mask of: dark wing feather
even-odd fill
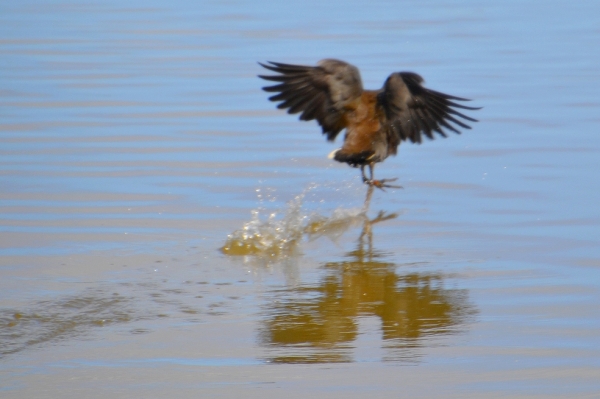
[[[422,86],[423,78],[417,74],[410,72],[398,72],[389,76],[378,96],[378,102],[385,111],[386,121],[386,127],[402,140],[409,140],[414,143],[421,143],[423,134],[430,139],[434,139],[434,132],[446,138],[445,129],[461,134],[457,127],[467,129],[472,128],[463,121],[477,122],[477,120],[461,113],[455,109],[477,110],[481,108],[464,106],[455,101],[470,101],[466,99],[453,96],[427,89]]]
[[[359,97],[363,90],[360,75],[357,68],[345,62],[331,59],[326,59],[319,62],[316,67],[294,65],[272,62],[266,64],[258,63],[263,67],[279,75],[259,75],[262,79],[279,83],[272,86],[262,87],[265,91],[278,93],[268,98],[272,101],[280,102],[277,107],[281,109],[287,109],[290,114],[301,113],[300,120],[311,120],[316,119],[329,140],[334,140],[338,133],[346,127],[344,118],[345,106]]]

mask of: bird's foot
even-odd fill
[[[402,186],[396,185],[388,184],[388,182],[392,182],[397,180],[397,178],[389,179],[380,179],[382,180],[369,179],[363,178],[363,182],[368,185],[376,187],[384,191],[385,191],[385,188],[403,188]]]

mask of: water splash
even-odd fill
[[[245,223],[242,228],[230,234],[221,250],[224,254],[234,256],[246,256],[250,255],[272,260],[279,260],[299,255],[302,241],[313,240],[323,236],[326,236],[334,241],[350,228],[362,225],[367,218],[366,209],[356,208],[347,209],[339,208],[334,210],[330,216],[324,216],[315,211],[303,210],[304,200],[308,192],[317,187],[311,186],[292,200],[288,202],[285,210],[281,212],[269,212],[263,207],[253,210],[251,220]],[[263,198],[259,194],[259,199]],[[266,218],[262,214],[267,214]]]

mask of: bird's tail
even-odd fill
[[[375,152],[371,151],[365,151],[358,153],[346,153],[341,149],[337,149],[329,154],[329,158],[343,163],[347,163],[350,165],[355,167],[360,165],[364,165],[374,161],[372,158]]]

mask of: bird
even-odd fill
[[[334,141],[340,132],[345,129],[344,141],[342,147],[331,152],[330,158],[361,169],[362,180],[365,184],[379,188],[402,188],[389,183],[398,179],[374,179],[374,169],[376,164],[385,160],[388,156],[397,154],[398,146],[404,141],[421,144],[423,137],[434,140],[435,134],[446,138],[448,130],[460,135],[460,128],[471,129],[467,122],[479,122],[456,109],[477,110],[482,108],[466,106],[458,103],[471,100],[442,93],[423,87],[424,79],[415,72],[393,72],[385,81],[380,90],[364,90],[359,70],[356,66],[341,60],[333,59],[323,59],[314,66],[296,65],[270,61],[258,64],[276,75],[257,75],[263,79],[277,84],[261,88],[266,92],[275,93],[268,100],[278,103],[277,108],[286,109],[289,114],[301,113],[299,119],[305,121],[316,120],[329,141]],[[365,167],[369,167],[369,178],[365,172]]]

